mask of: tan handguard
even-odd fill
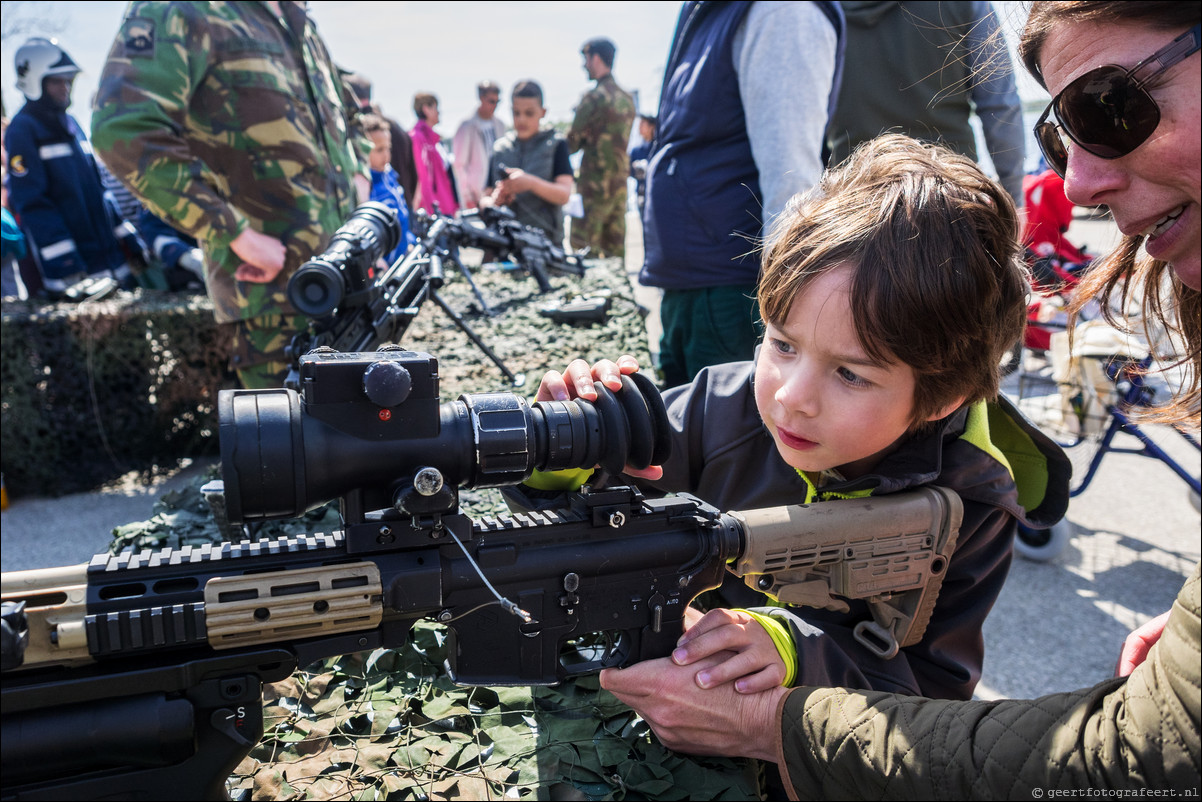
[[[743,527],[743,549],[740,558],[728,567],[751,587],[783,603],[848,612],[847,598],[866,600],[874,620],[858,622],[854,631],[857,641],[886,660],[896,655],[900,646],[909,646],[922,640],[955,546],[964,511],[958,494],[945,488],[926,487],[886,496],[835,500],[805,505],[793,505],[730,513]]]

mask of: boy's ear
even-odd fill
[[[949,403],[928,416],[924,422],[928,423],[936,421],[946,417],[954,412],[962,406],[965,400],[966,396],[960,396],[959,398]]]

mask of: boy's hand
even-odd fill
[[[717,663],[703,668],[696,673],[695,680],[699,687],[707,689],[732,681],[736,690],[741,693],[754,693],[780,686],[786,677],[786,667],[768,633],[748,613],[732,610],[716,609],[708,612],[700,620],[690,624],[672,654],[672,661],[679,665],[685,666],[725,652],[731,655]]]
[[[506,168],[504,172],[505,178],[498,182],[498,187],[511,198],[523,192],[533,190],[535,177],[518,168]]]
[[[597,393],[593,385],[596,380],[614,392],[622,391],[621,375],[636,373],[640,367],[633,356],[623,355],[616,361],[603,359],[591,366],[584,359],[577,359],[570,363],[564,372],[550,371],[543,376],[535,397],[535,401],[564,401],[580,398],[592,402],[597,400]],[[656,480],[662,477],[663,473],[661,466],[649,466],[643,470],[627,466],[623,472],[632,477]]]

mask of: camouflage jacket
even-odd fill
[[[209,292],[219,321],[225,322],[272,313],[293,313],[285,297],[287,278],[325,243],[357,206],[354,173],[367,174],[365,154],[370,147],[353,122],[353,100],[313,23],[300,3],[282,2],[280,18],[263,2],[133,2],[111,49],[94,103],[92,126],[94,147],[108,167],[155,213],[197,239],[205,250]],[[228,245],[247,226],[283,241],[287,249],[285,269],[268,285],[235,281],[233,273],[241,262]]]
[[[620,87],[611,74],[598,80],[595,87],[584,95],[578,106],[567,138],[570,152],[583,151],[578,180],[581,195],[609,194],[608,183],[620,179],[623,187],[629,168],[627,145],[636,112],[632,96]]]

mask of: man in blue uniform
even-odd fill
[[[104,199],[104,190],[91,149],[77,121],[65,112],[71,103],[72,83],[80,68],[54,39],[37,38],[29,39],[15,54],[17,85],[28,101],[11,121],[5,136],[12,208],[31,241],[31,249],[41,269],[45,288],[52,296],[89,275],[110,275],[124,282],[131,278],[125,255],[114,232],[115,221],[110,218]]]

